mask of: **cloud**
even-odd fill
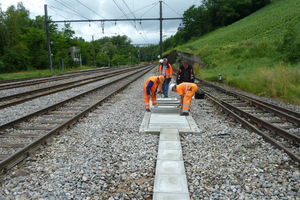
[[[78,0],[22,0],[26,8],[30,10],[31,18],[33,18],[37,15],[44,15],[44,4],[48,4],[48,13],[55,21],[59,20],[92,19],[102,19],[102,17],[107,19],[126,18],[126,16],[129,18],[159,18],[159,1],[121,0],[92,0],[88,1]],[[125,34],[136,44],[143,44],[148,43],[159,44],[159,20],[156,21],[141,21],[131,22],[115,22],[104,22],[104,34],[102,34],[102,27],[100,22],[90,23],[86,22],[82,23],[71,23],[71,26],[77,37],[81,37],[90,42],[93,34],[95,34],[96,39],[106,36],[111,36],[117,34],[121,35]],[[163,17],[180,17],[184,12],[186,10],[195,3],[198,7],[200,3],[200,0],[164,0],[163,4]],[[163,34],[167,36],[164,39],[174,34],[182,20],[173,20],[171,21],[163,21]],[[1,3],[2,10],[6,10],[7,5],[16,5],[21,0],[2,0]],[[59,28],[63,28],[63,23],[59,23]],[[129,10],[134,11],[134,15],[130,14]],[[122,11],[127,14],[125,17]],[[64,2],[62,4],[58,2]]]

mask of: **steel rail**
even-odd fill
[[[279,114],[277,115],[282,115],[282,117],[287,118],[292,117],[291,120],[291,121],[296,120],[291,116],[297,117],[295,118],[300,118],[300,113],[295,111],[290,110],[276,105],[257,99],[241,93],[228,90],[220,86],[216,85],[212,83],[205,82],[204,80],[197,78],[195,78],[206,85],[212,86],[219,89],[237,96],[241,99],[247,99],[247,101],[251,101],[254,102],[259,105],[265,104],[266,105],[265,109],[267,109],[272,108],[268,111],[270,112],[274,112],[274,114],[278,112],[276,111],[281,111],[277,113]],[[284,113],[289,114],[285,116],[285,117],[281,114]],[[295,121],[294,123],[299,123],[299,121]]]
[[[34,96],[23,99],[5,104],[1,105],[0,104],[0,109],[6,108],[12,106],[20,104],[33,99],[48,95],[66,90],[85,85],[112,77],[116,75],[130,71],[137,68],[133,68],[131,69],[126,69],[119,71],[114,71],[112,72],[107,74],[103,74],[96,77],[87,78],[80,80],[70,82],[53,86],[51,86],[44,88],[33,90],[26,92],[16,94],[0,98],[0,101],[7,100],[7,99],[11,100],[12,98],[16,98],[22,96],[29,95],[32,93],[36,93],[36,92],[48,90],[57,88],[62,87],[64,87],[59,89],[50,91],[45,93],[39,94],[34,95]],[[89,81],[82,83],[75,84],[75,83],[85,81],[90,79],[94,79]],[[70,85],[72,86],[65,87],[63,86],[68,86],[66,85]]]
[[[83,117],[92,110],[93,110],[111,96],[127,87],[134,79],[130,79],[128,82],[121,87],[113,91],[106,96],[102,98],[97,102],[83,111],[57,127],[53,129],[44,135],[40,137],[33,142],[27,145],[10,156],[6,158],[0,162],[0,170],[1,172],[5,172],[20,162],[27,157],[33,152],[39,148],[43,143],[49,139],[60,133],[60,131],[61,131],[74,124],[81,118]],[[152,67],[146,68],[146,67],[134,73],[140,77],[147,73],[148,72],[152,69],[153,69],[153,65]],[[99,88],[90,90],[86,92],[82,93],[71,98],[72,100],[79,97],[87,94],[99,89],[100,88],[99,86]],[[119,81],[120,79],[113,81],[102,86],[101,85],[101,89],[102,88],[108,85]],[[126,76],[121,78],[122,79],[132,76],[132,74]],[[64,102],[58,103],[61,104],[66,103],[66,101],[62,101]],[[50,107],[55,107],[55,105],[48,107],[48,111]],[[60,106],[57,103],[56,106]],[[39,112],[34,112],[36,113],[35,115]]]
[[[92,70],[94,71],[107,69],[106,67],[104,68],[90,69],[86,70],[70,71],[68,72],[70,73],[65,73],[56,75],[52,75],[38,76],[23,78],[10,79],[4,80],[0,80],[0,85],[10,83],[23,81],[30,80],[38,79],[43,78],[47,78],[55,76],[70,75],[74,74],[87,72]]]

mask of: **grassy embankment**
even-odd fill
[[[177,50],[193,53],[199,55],[206,65],[205,69],[197,69],[198,77],[208,81],[217,81],[218,74],[221,73],[225,84],[236,87],[241,89],[261,96],[270,97],[286,102],[299,105],[300,103],[300,63],[289,63],[286,59],[286,55],[279,50],[283,40],[284,36],[292,25],[300,44],[300,0],[283,0],[271,4],[243,19],[229,26],[217,30],[196,40],[175,48]]]
[[[88,66],[81,66],[83,67],[79,67],[69,70],[70,69],[66,69],[65,71],[55,69],[51,73],[49,69],[45,70],[31,70],[19,72],[11,73],[0,73],[0,80],[5,80],[22,78],[33,77],[41,77],[51,75],[58,75],[62,74],[71,73],[75,70],[79,70],[94,69],[94,67]]]

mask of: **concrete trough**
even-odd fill
[[[187,116],[180,116],[181,110],[177,106],[179,104],[179,100],[175,98],[157,98],[158,106],[156,107],[151,107],[151,113],[146,112],[139,130],[140,133],[149,134],[154,134],[159,135],[161,129],[178,129],[180,134],[181,133],[200,134],[200,131],[197,125],[191,115]],[[152,102],[149,103],[152,105]]]

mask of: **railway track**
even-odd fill
[[[55,85],[50,86],[19,93],[6,96],[2,97],[0,97],[0,109],[6,108],[12,106],[20,104],[33,99],[48,95],[66,90],[85,85],[99,81],[115,76],[122,73],[128,72],[132,70],[139,68],[137,67],[133,68],[125,68],[121,70],[117,70],[109,71],[106,73],[102,73],[98,75],[98,72],[95,76],[81,79],[79,80],[71,81],[64,83],[59,83]]]
[[[256,132],[273,145],[280,149],[285,151],[291,158],[300,163],[300,113],[262,101],[234,91],[230,91],[224,88],[211,83],[206,82],[200,79],[196,79],[200,82],[198,85],[199,89],[205,92],[207,98],[211,101],[224,112],[236,121],[241,124],[248,130],[252,132]]]
[[[73,71],[69,73],[62,74],[56,75],[52,75],[38,76],[34,77],[20,78],[4,80],[0,80],[0,85],[2,84],[6,84],[16,82],[31,80],[45,78],[57,76],[68,75],[70,75],[78,73],[82,73],[101,70],[107,69],[107,67],[103,67],[103,68],[92,69],[84,70]]]
[[[132,82],[152,69],[155,65],[140,67],[131,73],[127,73],[124,75],[119,75],[116,79],[110,78],[109,82],[101,85],[88,91],[84,92],[66,100],[42,109],[20,118],[0,126],[0,171],[5,172],[28,156],[42,145],[46,143],[47,140],[60,133],[64,129],[73,125],[81,118],[101,104],[110,97],[126,87]]]
[[[52,76],[44,78],[34,79],[26,79],[22,81],[14,81],[6,83],[0,83],[0,90],[11,89],[16,88],[29,86],[52,81],[51,82],[60,80],[65,79],[75,78],[76,77],[83,76],[95,73],[99,73],[110,71],[118,70],[121,68],[112,68],[114,69],[108,68],[103,69],[87,70],[86,70],[82,72],[75,72],[70,74],[66,74],[57,76]],[[123,67],[126,68],[128,67]]]

